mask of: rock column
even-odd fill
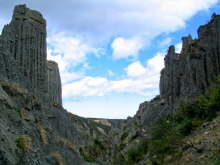
[[[2,33],[2,37],[5,41],[7,50],[10,54],[11,58],[12,58],[16,61],[19,73],[21,74],[20,79],[20,83],[32,91],[43,92],[43,93],[47,92],[47,79],[46,75],[47,67],[46,58],[47,60],[46,45],[46,22],[40,13],[36,11],[29,9],[24,5],[19,5],[15,7],[12,20],[9,24],[5,26]]]
[[[47,63],[48,67],[48,91],[51,102],[55,105],[62,105],[62,92],[61,81],[58,65],[56,62],[52,61],[48,61]]]

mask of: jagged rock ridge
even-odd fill
[[[135,117],[135,118],[148,125],[159,118],[166,115],[174,112],[178,104],[182,101],[204,94],[207,90],[213,80],[216,76],[220,74],[220,15],[213,14],[213,15],[209,23],[205,25],[199,27],[198,32],[198,39],[193,39],[190,35],[182,38],[182,49],[180,53],[175,53],[175,46],[170,46],[168,50],[167,54],[164,59],[165,67],[161,70],[160,85],[160,97],[149,102],[142,103]]]
[[[167,100],[168,105],[175,105],[180,100],[184,98],[194,97],[203,94],[207,89],[215,77],[220,74],[220,16],[213,14],[211,21],[207,25],[201,26],[198,30],[198,39],[193,40],[191,36],[185,37],[182,38],[183,44],[182,50],[180,54],[176,53],[174,46],[171,46],[168,51],[168,53],[165,58],[165,68],[161,71],[160,88],[160,94],[161,98]]]

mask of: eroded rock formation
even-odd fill
[[[213,80],[216,76],[220,74],[220,15],[213,14],[213,15],[209,23],[200,27],[198,30],[198,39],[193,39],[190,35],[182,38],[182,49],[180,53],[175,53],[175,46],[170,46],[168,50],[167,54],[164,59],[165,67],[161,72],[160,83],[160,97],[144,103],[140,105],[138,112],[135,116],[135,120],[145,125],[151,124],[159,118],[166,116],[166,115],[174,112],[178,104],[182,101],[196,97],[205,93]]]
[[[220,74],[220,15],[213,15],[211,21],[207,25],[201,26],[198,30],[198,39],[192,40],[191,36],[185,37],[182,38],[183,44],[182,50],[180,54],[175,53],[175,49],[173,45],[169,48],[168,53],[165,58],[165,68],[161,71],[160,88],[160,94],[162,99],[165,99],[170,106],[175,106],[179,101],[183,99],[197,96],[203,94],[207,89],[210,84],[217,75]]]
[[[61,86],[61,80],[59,72],[58,64],[56,62],[52,61],[48,61],[47,63],[48,67],[48,90],[51,102],[57,104],[62,105],[62,99],[61,95],[62,91]]]
[[[13,18],[9,24],[4,26],[2,33],[0,37],[0,69],[1,73],[0,77],[1,79],[10,81],[17,82],[28,89],[29,91],[34,93],[38,95],[45,100],[47,100],[49,94],[50,101],[57,104],[62,105],[61,96],[61,87],[59,71],[58,66],[52,64],[53,62],[47,62],[46,30],[46,22],[42,15],[38,12],[30,9],[23,5],[19,5],[14,8]]]

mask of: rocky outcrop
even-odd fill
[[[42,15],[38,12],[30,9],[23,5],[19,5],[14,8],[13,16],[10,23],[4,26],[2,33],[0,37],[0,79],[19,83],[21,85],[26,88],[31,92],[39,96],[44,102],[48,102],[48,95],[49,97],[49,101],[58,105],[62,105],[62,100],[61,83],[58,66],[56,63],[51,61],[47,62],[46,30],[46,22]]]
[[[47,63],[48,71],[48,91],[51,102],[55,104],[62,105],[62,95],[61,97],[62,92],[61,81],[58,65],[56,62],[52,61],[48,61]]]
[[[193,39],[190,35],[182,38],[182,49],[180,53],[175,53],[175,46],[170,46],[168,50],[167,54],[164,59],[165,67],[161,70],[160,85],[160,94],[161,95],[150,101],[145,102],[140,105],[139,109],[133,119],[146,126],[150,125],[159,118],[164,117],[171,113],[174,113],[177,107],[181,101],[187,100],[203,94],[205,93],[215,77],[220,74],[220,15],[213,14],[213,15],[209,23],[200,27],[198,30],[198,39]]]
[[[9,53],[10,58],[13,58],[15,62],[16,60],[19,77],[20,84],[24,86],[33,91],[47,92],[47,80],[46,76],[47,66],[46,60],[47,56],[46,51],[46,22],[40,13],[36,11],[29,9],[24,5],[19,5],[15,7],[12,20],[11,20],[10,24],[4,26],[1,37],[4,41],[6,45],[5,46],[5,51]],[[11,73],[8,73],[8,77],[10,80]]]
[[[166,102],[173,110],[176,104],[181,100],[197,96],[205,93],[213,79],[220,73],[220,16],[213,14],[211,21],[207,25],[201,26],[198,30],[198,39],[193,40],[190,36],[182,38],[183,44],[182,50],[180,54],[175,53],[174,45],[170,47],[167,54],[165,58],[165,68],[161,71],[160,88],[160,95],[162,99],[166,100]]]
[[[24,5],[19,5],[15,7],[13,17],[9,25],[5,26],[0,37],[0,130],[0,164],[9,165],[53,165],[57,164],[62,165],[99,165],[94,162],[106,162],[107,165],[109,161],[105,153],[111,151],[108,149],[111,139],[105,135],[110,131],[109,125],[105,125],[68,113],[62,106],[62,98],[61,81],[57,62],[47,61],[46,44],[46,22],[39,12],[29,9]],[[91,151],[94,155],[91,158]],[[95,163],[90,163],[92,161]]]
[[[0,165],[57,165],[55,164],[64,165],[91,165],[94,163],[85,163],[85,153],[90,151],[86,149],[94,150],[97,149],[99,154],[101,153],[99,144],[106,145],[105,143],[109,144],[109,142],[101,142],[106,141],[111,138],[105,136],[107,129],[110,128],[103,125],[69,113],[60,107],[52,106],[46,106],[40,102],[38,98],[16,83],[0,81],[0,157]],[[96,144],[98,140],[98,145]]]

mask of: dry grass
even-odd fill
[[[60,138],[62,137],[58,138],[58,142],[61,143],[66,147],[71,150],[75,152],[79,152],[78,151],[75,145],[68,140],[64,138]]]
[[[42,127],[40,126],[39,128],[40,140],[42,144],[48,144],[47,135],[46,134],[46,130]]]
[[[49,154],[58,162],[58,165],[64,165],[64,161],[62,155],[58,152],[53,152]]]
[[[27,151],[31,151],[32,149],[32,139],[28,136],[24,135],[20,137],[19,136],[16,140],[17,146],[18,147],[23,150]]]

